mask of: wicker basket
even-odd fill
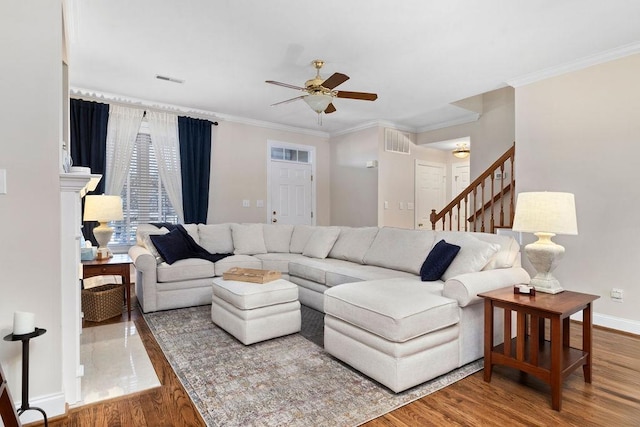
[[[99,322],[122,314],[123,303],[124,299],[124,287],[120,284],[109,284],[87,289],[83,289],[81,293],[82,308],[84,313],[84,319],[88,321]]]

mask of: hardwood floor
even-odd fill
[[[584,383],[581,369],[577,370],[564,380],[562,412],[551,410],[549,386],[536,379],[503,367],[495,367],[491,383],[485,383],[481,371],[437,392],[367,423],[367,427],[390,426],[438,426],[442,425],[487,426],[533,426],[562,425],[585,426],[640,426],[640,337],[594,327],[593,340],[593,384]],[[202,419],[169,365],[137,308],[132,316],[162,385],[158,388],[141,392],[137,394],[71,409],[66,417],[50,422],[51,427],[74,426],[205,426]],[[579,347],[581,343],[581,325],[571,323],[572,345]]]

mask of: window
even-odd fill
[[[271,147],[271,160],[281,160],[294,162],[301,163],[310,163],[309,156],[309,152],[304,150],[299,150],[287,148],[279,147]]]
[[[128,176],[122,192],[124,220],[114,222],[110,225],[115,229],[111,241],[117,251],[118,246],[130,246],[136,244],[136,232],[138,224],[154,222],[165,222],[178,223],[178,217],[168,198],[159,176],[157,164],[149,133],[146,127],[145,120],[138,134],[131,160]]]

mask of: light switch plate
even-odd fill
[[[249,207],[250,207],[250,200],[244,199],[242,202],[242,206],[246,208]]]
[[[407,202],[407,209],[410,210],[414,210],[414,203],[412,202]]]
[[[7,189],[6,174],[6,170],[4,169],[0,169],[0,194],[7,194]]]
[[[257,200],[256,203],[256,207],[260,208],[264,207],[264,200]]]

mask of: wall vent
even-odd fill
[[[410,154],[410,148],[412,144],[411,138],[409,133],[405,133],[394,129],[386,128],[385,131],[385,151],[390,152],[402,154]]]

